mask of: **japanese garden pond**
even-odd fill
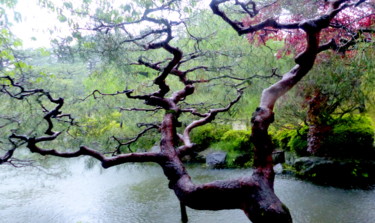
[[[1,222],[14,223],[118,223],[122,222],[131,223],[180,223],[180,215],[179,202],[167,185],[167,181],[160,168],[155,165],[125,165],[121,167],[104,170],[99,167],[95,167],[87,170],[82,160],[68,162],[67,168],[52,169],[52,173],[39,170],[35,168],[15,168],[8,166],[0,166],[0,210]],[[375,190],[342,189],[331,187],[319,186],[290,177],[284,176],[276,176],[275,189],[276,193],[291,211],[295,223],[373,223],[375,218]],[[210,211],[197,211],[188,208],[189,223],[206,223],[231,222],[242,223],[249,222],[241,210]],[[196,166],[188,168],[194,182],[205,182],[215,180],[239,177],[251,173],[251,169],[230,169],[214,170]]]

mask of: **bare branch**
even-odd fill
[[[0,165],[4,163],[9,162],[9,161],[12,157],[16,148],[14,148],[9,150],[3,155],[5,156],[1,157],[0,158]]]
[[[119,107],[118,109],[121,111],[140,111],[149,112],[153,112],[155,113],[163,108],[160,107],[157,107],[153,109],[137,108],[125,108]]]
[[[79,100],[84,101],[88,99],[88,98],[92,96],[95,100],[96,99],[99,97],[95,95],[98,94],[102,96],[115,96],[123,94],[127,94],[132,92],[135,90],[130,90],[124,89],[126,90],[120,91],[122,92],[118,91],[115,93],[103,93],[98,90],[94,90],[92,93],[85,97],[85,98]]]
[[[74,152],[60,152],[54,149],[43,149],[37,146],[37,143],[45,141],[50,141],[57,137],[58,134],[53,137],[51,136],[35,138],[30,138],[26,136],[22,136],[13,134],[11,138],[19,139],[27,142],[27,146],[31,152],[40,154],[44,156],[48,155],[53,156],[65,158],[72,158],[82,156],[89,156],[94,158],[100,161],[104,169],[109,167],[129,162],[156,162],[156,163],[160,162],[163,156],[159,153],[153,153],[149,152],[145,153],[134,153],[122,154],[117,156],[111,157],[106,157],[101,153],[97,151],[85,146],[81,146],[80,149]]]
[[[120,154],[121,152],[121,147],[124,146],[128,146],[129,151],[132,152],[134,152],[130,149],[130,145],[136,142],[140,138],[146,134],[148,132],[153,129],[159,129],[160,127],[159,125],[151,124],[147,124],[142,123],[138,124],[138,127],[145,126],[149,126],[143,130],[134,137],[130,139],[127,139],[127,141],[123,143],[122,140],[114,136],[112,138],[119,144],[117,147],[115,152],[113,153]]]
[[[141,36],[134,38],[124,40],[119,43],[122,44],[131,42],[135,42],[139,40],[142,40],[151,35],[157,34],[161,34],[169,32],[168,31],[168,29],[163,29],[159,30],[153,30],[149,32],[144,34]]]
[[[353,46],[362,41],[362,42],[366,42],[369,40],[360,40],[361,34],[364,33],[375,33],[375,30],[367,29],[361,29],[354,33],[353,34],[350,39],[341,40],[339,45],[334,39],[331,39],[330,41],[319,46],[318,51],[318,52],[322,52],[330,49],[338,53],[343,55]]]
[[[286,23],[288,24],[279,23],[274,19],[271,18],[253,26],[245,27],[242,22],[238,22],[231,19],[226,15],[226,13],[221,10],[220,11],[219,5],[225,2],[227,2],[227,0],[212,0],[210,4],[211,10],[212,8],[213,13],[219,16],[226,22],[240,35],[246,34],[249,33],[253,33],[257,31],[262,30],[267,27],[271,27],[277,29],[300,29],[300,27],[299,23]]]
[[[185,146],[184,149],[185,153],[189,148],[191,148],[195,145],[191,142],[190,137],[190,132],[195,128],[201,126],[210,122],[213,121],[218,113],[225,112],[229,110],[233,105],[239,101],[243,94],[244,87],[240,89],[237,89],[237,93],[238,93],[237,97],[229,103],[226,107],[222,108],[214,109],[210,109],[207,113],[203,114],[198,113],[193,109],[189,111],[193,114],[203,117],[202,119],[194,121],[188,125],[185,129],[181,138]],[[185,109],[187,113],[189,110]]]
[[[193,80],[190,82],[195,83],[201,83],[210,82],[214,80],[226,79],[230,79],[234,80],[243,81],[242,83],[256,78],[263,79],[267,79],[277,77],[277,78],[281,78],[282,76],[278,74],[277,73],[277,69],[275,68],[273,69],[271,74],[267,76],[261,75],[256,74],[249,77],[244,78],[228,75],[219,76],[208,79],[197,80]],[[240,83],[239,85],[241,85]]]
[[[235,5],[240,5],[243,10],[251,17],[252,17],[256,16],[259,12],[256,8],[257,6],[255,2],[253,1],[249,1],[246,3],[238,2],[240,1],[236,0],[235,3]],[[249,10],[248,6],[250,5],[251,9]]]
[[[2,76],[0,79],[5,79],[5,80],[10,82],[10,85],[6,84],[4,84],[0,85],[1,87],[0,92],[2,92],[6,94],[12,98],[14,98],[18,100],[22,100],[26,98],[27,97],[35,95],[36,96],[40,97],[45,96],[52,103],[56,104],[56,107],[49,111],[42,105],[41,105],[45,113],[44,119],[47,121],[48,126],[45,132],[45,133],[49,135],[53,135],[56,133],[52,131],[52,130],[54,126],[52,120],[53,119],[58,119],[64,117],[69,117],[70,119],[70,123],[74,123],[74,119],[68,114],[64,114],[59,110],[63,107],[64,103],[64,99],[63,98],[59,98],[57,99],[53,98],[49,92],[44,90],[45,89],[35,89],[27,90],[22,86],[15,82],[14,79],[8,76]],[[11,93],[8,89],[10,87],[14,87],[19,90],[15,93]]]

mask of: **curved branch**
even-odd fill
[[[130,152],[134,152],[130,149],[130,145],[134,143],[140,138],[144,135],[149,131],[153,129],[158,129],[159,127],[158,125],[152,124],[148,124],[144,126],[149,126],[140,132],[134,137],[123,143],[122,144],[121,140],[114,136],[112,138],[116,140],[117,141],[119,145],[117,146],[116,153],[119,154],[122,152],[120,150],[122,146],[128,146]]]
[[[165,82],[165,80],[169,74],[170,74],[173,69],[181,60],[183,55],[182,51],[169,45],[168,43],[164,43],[166,44],[162,47],[170,53],[173,54],[173,59],[168,63],[167,67],[163,69],[162,73],[154,80],[155,85],[159,85],[160,91],[154,93],[154,96],[163,97],[168,93],[170,89],[168,85]]]
[[[117,93],[103,93],[100,91],[96,89],[97,90],[95,90],[90,94],[85,97],[85,98],[79,100],[84,101],[88,99],[88,98],[92,96],[95,99],[99,98],[95,95],[98,94],[102,96],[116,96],[122,94],[127,94],[132,92],[135,90],[128,90],[126,89],[120,92],[120,91],[115,92]]]
[[[191,110],[192,113],[199,116],[203,117],[202,119],[193,121],[193,122],[188,125],[184,130],[183,134],[181,138],[184,144],[183,150],[179,151],[179,155],[182,156],[195,145],[190,141],[190,132],[195,128],[201,126],[210,122],[213,121],[218,113],[224,112],[228,111],[231,107],[239,101],[242,96],[244,92],[243,93],[244,88],[240,88],[242,89],[237,89],[237,93],[238,93],[237,97],[229,103],[226,107],[222,108],[214,109],[210,109],[207,113],[203,114],[196,113],[194,109]],[[189,112],[187,111],[190,111],[185,109],[184,111]]]
[[[64,103],[64,99],[62,98],[56,98],[58,99],[53,98],[49,92],[44,90],[45,89],[35,89],[27,90],[21,85],[17,83],[16,83],[14,79],[8,76],[2,76],[0,79],[4,79],[10,82],[10,85],[4,84],[1,85],[2,89],[0,89],[0,92],[2,92],[6,94],[12,98],[14,98],[18,100],[22,100],[26,98],[27,97],[35,95],[36,96],[40,97],[45,96],[51,103],[56,104],[56,107],[49,111],[42,105],[42,107],[46,113],[43,118],[47,121],[48,126],[45,132],[48,135],[52,135],[56,134],[52,130],[54,126],[52,119],[58,119],[64,117],[69,117],[70,121],[69,123],[73,124],[74,123],[74,119],[72,118],[70,114],[64,114],[59,110],[63,107]],[[16,88],[20,91],[16,93],[11,93],[8,89],[10,87],[14,87]]]
[[[15,148],[8,150],[4,155],[3,157],[0,157],[0,165],[7,162],[11,159],[13,155],[15,150],[17,149]]]
[[[74,152],[60,152],[54,149],[43,149],[37,146],[37,143],[45,141],[50,141],[56,138],[59,134],[55,134],[53,137],[51,136],[35,138],[29,138],[25,136],[21,136],[13,134],[11,138],[19,139],[27,142],[27,146],[31,152],[40,154],[44,156],[48,155],[57,157],[68,158],[72,158],[82,156],[89,156],[96,159],[100,161],[103,168],[107,168],[125,163],[132,162],[154,162],[158,163],[162,160],[163,156],[159,153],[148,152],[142,153],[133,153],[123,154],[112,157],[106,157],[104,154],[85,146],[81,146],[80,149]]]
[[[211,9],[213,13],[219,16],[226,22],[240,35],[251,33],[253,33],[257,31],[259,31],[267,27],[271,27],[277,29],[298,29],[300,28],[299,23],[289,23],[287,24],[279,23],[274,19],[268,19],[258,24],[252,26],[246,27],[245,28],[242,22],[237,22],[229,18],[224,12],[220,10],[219,5],[225,2],[227,2],[227,0],[212,0],[210,4]]]

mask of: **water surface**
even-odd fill
[[[85,169],[82,161],[68,161],[69,168],[53,169],[52,174],[32,168],[15,169],[8,166],[0,166],[0,222],[15,223],[104,223],[180,223],[179,203],[172,191],[168,189],[167,182],[159,166],[153,165],[129,165],[119,168],[111,168],[106,170],[96,167],[90,170]],[[275,183],[275,192],[290,209],[295,223],[375,223],[375,190],[350,190],[319,186],[288,177],[278,176]],[[209,223],[228,222],[244,223],[249,222],[241,210],[210,211],[197,211],[188,208],[189,223]],[[251,173],[251,170],[210,170],[198,167],[192,167],[189,171],[195,182],[207,182],[212,180],[233,178]]]

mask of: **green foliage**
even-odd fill
[[[282,98],[278,103],[278,114],[277,125],[282,126],[286,124],[292,124],[297,125],[302,122],[308,122],[313,118],[311,114],[317,113],[315,118],[324,124],[331,122],[332,117],[339,115],[360,113],[367,112],[373,113],[374,109],[374,95],[375,65],[374,48],[372,43],[364,43],[356,46],[357,51],[344,58],[332,52],[326,52],[318,57],[317,62],[318,62],[306,77],[298,83],[296,87]],[[319,108],[319,112],[311,112],[316,105],[317,100],[311,100],[319,95],[323,95],[325,100],[320,100],[321,104],[318,104]],[[310,109],[309,118],[307,115]],[[329,56],[329,60],[324,59]]]
[[[114,112],[107,116],[103,116],[97,117],[93,116],[84,118],[80,120],[84,123],[85,123],[86,131],[77,132],[73,132],[72,130],[71,134],[75,137],[85,135],[83,136],[90,137],[98,137],[107,134],[113,135],[115,131],[119,131],[120,127],[120,123],[117,121],[121,115],[122,114],[118,112]]]
[[[295,130],[292,132],[290,140],[287,145],[290,149],[290,150],[295,152],[297,155],[302,156],[308,155],[307,150],[306,152],[307,144],[307,137],[308,127],[302,127],[301,129],[297,130]]]
[[[290,146],[289,148],[288,144],[295,132],[294,130],[296,129],[291,126],[284,126],[284,129],[282,130],[276,131],[275,129],[271,128],[270,131],[269,131],[272,138],[272,140],[275,146],[284,150],[285,151],[290,151]]]
[[[366,116],[347,116],[339,120],[339,122],[334,125],[333,130],[331,135],[329,135],[325,141],[321,151],[321,155],[336,157],[351,157],[370,158],[368,159],[374,158],[375,153],[373,145],[375,129],[371,119]]]
[[[250,167],[252,164],[253,151],[254,149],[253,145],[250,141],[250,136],[251,132],[244,130],[229,130],[223,134],[220,141],[211,145],[212,148],[221,150],[227,152],[227,163],[228,167]]]
[[[287,128],[284,130],[279,131],[272,135],[272,138],[276,146],[285,151],[290,151],[294,152],[298,155],[301,156],[308,155],[307,150],[306,152],[307,144],[307,136],[308,128],[309,127],[305,126],[299,129],[295,129]]]
[[[192,141],[200,145],[202,149],[209,148],[223,151],[227,152],[227,167],[250,167],[252,164],[253,146],[250,140],[250,131],[242,130],[232,130],[230,126],[224,125],[207,124],[196,129],[192,134]]]
[[[373,145],[375,128],[370,118],[366,116],[356,115],[351,116],[347,115],[342,118],[332,118],[335,120],[332,124],[332,131],[328,133],[325,139],[322,143],[322,146],[317,155],[340,158],[348,158],[353,157],[373,159],[375,154]],[[311,155],[306,152],[307,144],[307,140],[308,126],[305,126],[298,130],[291,129],[280,131],[273,135],[273,139],[278,147],[286,151],[291,151],[295,153],[299,156]]]
[[[7,7],[12,8],[16,5],[17,1],[18,0],[0,0],[0,4],[3,5],[5,5]]]
[[[203,149],[206,148],[212,144],[220,141],[223,137],[224,133],[230,130],[230,126],[224,125],[210,124],[206,124],[208,125],[201,126],[193,130],[191,134],[191,141],[201,146]]]
[[[248,152],[253,149],[252,148],[252,144],[250,142],[250,136],[251,132],[250,131],[242,130],[230,130],[226,132],[225,132],[221,138],[221,142],[227,143],[228,148],[223,148],[227,151],[233,151]]]

